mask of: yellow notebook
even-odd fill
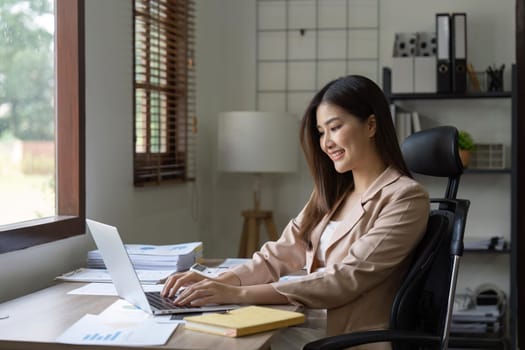
[[[232,337],[237,337],[284,327],[300,324],[305,321],[305,316],[301,313],[277,309],[268,307],[252,306],[248,306],[222,313],[210,313],[197,316],[191,316],[183,318],[186,322],[185,328],[187,329]]]

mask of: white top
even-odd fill
[[[331,241],[331,239],[339,223],[339,221],[335,221],[331,220],[332,221],[329,221],[324,230],[321,236],[319,246],[317,252],[317,257],[320,263],[323,265],[325,264],[326,251]],[[320,270],[322,269],[318,269],[318,271]]]

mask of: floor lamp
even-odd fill
[[[286,113],[251,111],[233,111],[220,113],[218,120],[218,170],[224,172],[250,173],[255,175],[253,195],[253,209],[243,210],[244,223],[239,246],[239,257],[249,257],[258,249],[260,235],[259,230],[260,225],[264,223],[270,240],[277,240],[278,236],[271,210],[262,210],[260,206],[261,201],[260,186],[261,178],[264,173],[274,173],[295,172],[297,169],[298,123],[295,117]]]

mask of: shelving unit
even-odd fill
[[[442,93],[438,94],[428,93],[390,93],[389,96],[394,100],[425,100],[435,100],[458,99],[476,99],[499,98],[512,98],[512,92],[503,92],[486,92],[453,94],[449,93]]]
[[[512,173],[512,169],[507,168],[501,169],[488,169],[476,168],[472,168],[470,169],[468,168],[464,170],[464,173],[478,173],[483,174],[481,173],[489,174],[493,173],[494,174],[500,173],[505,174],[510,174]]]
[[[301,116],[314,93],[331,80],[347,74],[361,74],[369,77],[376,81],[379,77],[379,43],[380,39],[379,0],[256,0],[256,109],[267,111],[283,111]]]
[[[467,253],[489,254],[509,254],[511,253],[511,249],[496,250],[478,249],[465,249],[464,252]]]
[[[383,90],[387,98],[392,104],[400,101],[419,100],[428,100],[435,101],[436,104],[442,104],[449,100],[459,100],[463,99],[467,100],[480,99],[508,99],[511,101],[510,140],[510,152],[511,150],[510,168],[496,169],[484,169],[474,168],[466,169],[465,174],[480,175],[510,176],[510,248],[502,250],[484,250],[474,249],[465,251],[466,254],[473,255],[472,259],[476,259],[475,255],[488,256],[486,254],[504,256],[509,256],[509,264],[510,268],[509,275],[509,280],[510,289],[507,298],[508,307],[506,316],[508,321],[502,340],[509,343],[512,349],[517,349],[516,339],[517,319],[517,276],[516,265],[517,267],[516,245],[512,243],[517,241],[517,216],[516,212],[517,194],[517,152],[516,148],[517,142],[516,136],[517,114],[516,110],[517,92],[517,73],[515,64],[512,68],[512,90],[500,92],[462,93],[461,94],[449,93],[391,93],[392,77],[390,68],[386,67],[383,68]]]

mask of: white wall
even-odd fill
[[[197,58],[197,112],[199,119],[198,152],[198,180],[195,185],[177,185],[158,188],[134,188],[132,182],[132,81],[131,5],[129,0],[88,0],[86,6],[86,190],[88,217],[118,226],[125,242],[166,243],[200,239],[204,241],[206,255],[212,257],[235,256],[242,225],[241,210],[252,206],[252,178],[240,175],[218,174],[216,170],[215,143],[216,116],[221,111],[237,109],[254,109],[255,102],[255,0],[197,0]],[[464,11],[468,13],[468,38],[469,60],[480,69],[494,63],[508,63],[514,61],[514,1],[468,0],[460,1],[394,0],[381,2],[381,66],[389,65],[394,32],[432,30],[436,11]],[[0,270],[0,301],[47,286],[56,275],[84,263],[86,251],[93,247],[90,237],[80,236],[0,256],[0,265],[13,267]],[[273,210],[279,231],[301,208],[311,192],[311,182],[306,166],[302,162],[299,171],[293,175],[264,177],[262,207]],[[474,187],[463,184],[465,195],[476,195],[481,202],[498,196],[503,211],[509,208],[497,189],[507,187],[505,180],[487,178],[498,186],[480,192],[486,180],[468,177],[467,182],[482,181]],[[486,138],[506,135],[505,126],[498,127],[496,134],[484,124],[477,124],[473,135]],[[426,114],[457,121],[456,115],[431,105],[423,106]],[[508,219],[504,215],[482,221],[482,226],[506,227]],[[495,119],[504,121],[508,114],[504,104],[494,109]],[[471,106],[458,105],[460,112],[474,116]],[[488,261],[491,269],[506,268]],[[196,208],[197,214],[194,219],[192,208]],[[485,210],[475,215],[482,218]],[[481,110],[489,107],[482,103]]]
[[[197,200],[191,185],[137,188],[133,187],[132,170],[132,134],[133,130],[132,103],[132,13],[131,2],[127,0],[91,0],[85,2],[86,28],[86,209],[87,217],[118,226],[124,241],[131,243],[141,242],[162,243],[200,240],[198,222],[192,216],[191,204]],[[55,242],[20,251],[0,255],[0,264],[11,267],[0,270],[0,300],[5,300],[50,285],[56,275],[85,264],[87,250],[94,248],[90,236],[84,235]]]

